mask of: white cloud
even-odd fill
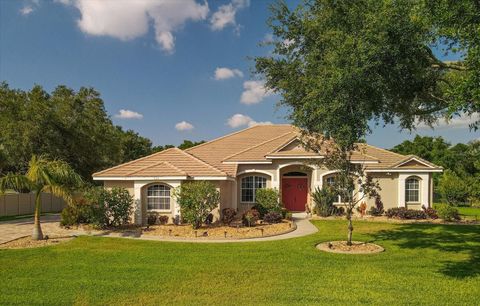
[[[118,115],[117,113],[114,117],[121,119],[142,119],[143,117],[143,115],[137,112],[129,110],[121,109],[120,108]]]
[[[475,114],[471,116],[468,116],[464,114],[461,114],[463,115],[451,119],[447,121],[446,119],[440,119],[437,123],[433,125],[433,128],[439,129],[446,128],[468,128],[470,124],[472,124],[480,120],[480,114]],[[430,128],[429,126],[422,122],[418,124],[417,123],[417,128],[420,129],[426,129]]]
[[[221,30],[226,27],[230,25],[235,26],[237,33],[241,27],[236,23],[236,19],[235,19],[237,11],[246,7],[250,5],[250,0],[233,0],[231,3],[219,6],[218,10],[214,13],[210,19],[211,29],[215,31]]]
[[[34,12],[40,5],[40,4],[39,0],[29,0],[19,11],[19,13],[24,16],[27,16]]]
[[[255,104],[261,102],[264,98],[269,96],[273,94],[273,92],[266,89],[264,85],[264,81],[245,81],[243,84],[244,90],[242,94],[240,99],[241,103],[249,105],[250,104]]]
[[[171,1],[173,0],[137,0],[133,1],[121,0],[104,0],[100,1],[80,0],[56,0],[60,3],[67,5],[74,5],[80,12],[81,17],[77,22],[79,27],[84,33],[97,36],[110,36],[125,41],[140,37],[147,34],[151,20],[155,33],[155,38],[159,46],[165,51],[169,53],[174,52],[175,42],[173,32],[179,29],[188,21],[197,21],[206,19],[209,11],[207,2],[201,4],[193,0]]]
[[[217,69],[216,67],[214,79],[217,80],[223,80],[235,77],[243,77],[243,73],[240,70],[236,69],[232,69],[224,67],[218,67]]]
[[[272,124],[270,121],[258,122],[255,121],[250,117],[246,115],[240,114],[235,114],[227,120],[227,124],[232,128],[235,128],[243,126],[248,126],[250,127],[255,125],[259,125]]]
[[[194,126],[191,124],[185,121],[181,121],[175,125],[175,129],[179,131],[189,131],[194,129]]]
[[[23,7],[22,7],[19,12],[24,16],[26,16],[30,14],[34,11],[34,9],[31,5],[27,5]]]

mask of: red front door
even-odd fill
[[[305,206],[307,202],[308,187],[307,184],[307,178],[282,178],[282,201],[285,207],[286,208],[291,211],[305,211]]]

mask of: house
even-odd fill
[[[93,180],[103,181],[105,188],[118,187],[125,187],[134,198],[135,212],[134,220],[138,224],[145,224],[147,213],[153,211],[173,217],[180,214],[180,209],[171,193],[173,189],[190,180],[207,180],[213,182],[220,191],[220,200],[219,207],[214,213],[217,217],[221,209],[230,207],[243,212],[255,204],[255,190],[261,188],[277,188],[280,192],[283,205],[288,209],[294,211],[304,211],[306,204],[311,205],[310,194],[316,187],[321,187],[335,179],[336,170],[312,165],[309,161],[323,157],[318,154],[305,150],[298,139],[298,130],[290,125],[257,125],[210,141],[183,151],[177,148],[172,148],[123,164],[93,174]],[[381,188],[380,195],[386,209],[393,207],[404,207],[419,209],[423,206],[430,207],[432,203],[433,188],[432,173],[441,172],[441,168],[416,156],[405,156],[366,144],[359,144],[360,150],[354,154],[352,162],[364,164],[368,175],[377,180]],[[369,207],[374,204],[374,199],[365,199]]]

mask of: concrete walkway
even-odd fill
[[[170,238],[150,236],[139,236],[135,234],[126,232],[124,233],[119,233],[104,231],[95,231],[87,232],[81,229],[74,229],[66,230],[59,226],[60,215],[53,215],[41,216],[43,235],[58,236],[83,235],[89,235],[105,237],[122,238],[136,239],[156,241],[184,242],[207,243],[225,243],[248,242],[269,241],[295,238],[309,235],[317,232],[318,230],[314,225],[310,223],[305,213],[296,213],[292,215],[297,228],[293,231],[285,234],[274,236],[260,238],[242,239],[218,239],[218,240],[199,238],[195,239],[187,238]],[[18,220],[0,222],[0,244],[9,241],[31,234],[33,227],[33,218]]]

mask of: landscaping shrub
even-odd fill
[[[79,199],[69,204],[62,210],[61,215],[61,219],[60,224],[63,226],[68,226],[77,225],[83,223],[89,223],[91,212],[91,207],[88,202],[84,199]]]
[[[244,213],[242,217],[242,223],[246,226],[251,227],[255,226],[257,221],[259,220],[260,216],[259,212],[255,209],[252,208]]]
[[[282,207],[281,210],[282,218],[285,219],[287,218],[287,215],[291,212],[286,208]]]
[[[440,218],[446,221],[456,221],[460,220],[460,217],[458,209],[450,205],[446,204],[440,204],[436,206],[437,213]]]
[[[408,209],[404,207],[401,207],[397,208],[391,208],[387,210],[385,214],[388,218],[407,219],[419,220],[423,219],[427,219],[428,216],[424,210],[418,210]]]
[[[339,214],[339,211],[337,207],[333,205],[336,196],[330,189],[325,187],[321,188],[321,190],[318,186],[312,194],[312,197],[315,204],[314,212],[319,216],[326,217]]]
[[[107,190],[102,187],[92,187],[85,191],[82,199],[78,200],[73,203],[68,205],[62,212],[62,217],[61,224],[65,226],[82,223],[88,223],[100,228],[121,226],[126,224],[130,221],[130,217],[133,209],[133,198],[126,189],[117,187]]]
[[[127,190],[124,188],[115,187],[110,190],[104,190],[103,194],[103,198],[106,210],[106,215],[108,222],[108,226],[118,227],[129,223],[131,215],[133,211],[133,198]]]
[[[379,216],[383,215],[384,211],[384,208],[383,203],[380,196],[379,195],[375,197],[375,205],[371,207],[368,213],[373,216]]]
[[[228,225],[233,221],[237,213],[235,209],[231,208],[224,208],[222,211],[222,223]]]
[[[273,211],[266,213],[265,216],[263,218],[264,221],[268,223],[279,223],[281,222],[283,218],[281,213]]]
[[[169,219],[170,218],[166,215],[160,215],[158,218],[158,222],[162,225],[164,225],[168,223]]]
[[[427,216],[427,218],[432,219],[437,219],[438,217],[437,211],[434,209],[429,207],[429,208],[424,207],[426,206],[422,206],[423,211],[424,211]]]
[[[264,218],[263,217],[267,212],[268,214],[268,210],[262,206],[257,204],[251,207],[251,209],[253,209],[257,211],[258,211],[260,218]]]
[[[256,208],[262,216],[267,213],[273,211],[280,212],[281,208],[279,198],[279,193],[277,189],[267,188],[263,188],[258,190],[257,188],[255,197],[256,201]]]
[[[149,213],[147,216],[147,224],[149,225],[153,225],[157,224],[158,216],[156,213]]]
[[[220,194],[213,183],[206,181],[192,181],[194,182],[183,183],[179,188],[175,189],[174,194],[181,209],[182,220],[192,225],[196,229],[202,225],[202,222],[206,220],[211,211],[217,207],[220,199]]]
[[[169,217],[166,215],[161,215],[158,213],[152,212],[148,214],[147,218],[147,222],[149,225],[153,225],[158,224],[164,225],[168,223]]]
[[[442,197],[448,204],[453,205],[457,205],[468,202],[467,201],[469,193],[469,188],[467,184],[464,179],[461,178],[453,171],[446,169],[439,182],[438,188],[440,193]]]

